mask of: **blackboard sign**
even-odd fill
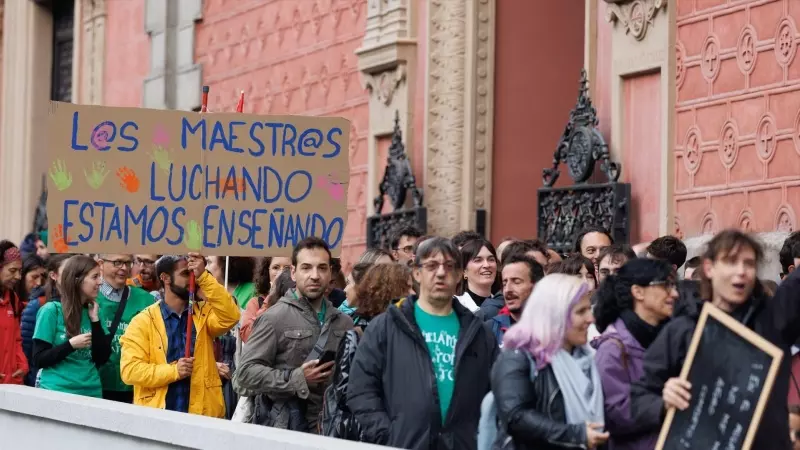
[[[680,377],[690,382],[692,386],[690,407],[683,411],[669,409],[659,437],[657,450],[740,450],[749,450],[758,428],[762,413],[772,388],[783,354],[781,350],[708,302],[704,306],[689,349]]]

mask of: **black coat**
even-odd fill
[[[491,381],[499,423],[497,443],[505,442],[508,437],[512,437],[515,450],[542,450],[572,448],[586,448],[586,428],[584,424],[567,424],[564,400],[551,366],[547,366],[538,372],[532,383],[530,376],[531,364],[529,358],[520,350],[502,352],[492,370]]]
[[[752,449],[787,450],[791,448],[788,423],[788,397],[791,347],[800,335],[800,271],[796,271],[782,282],[773,298],[767,298],[759,284],[748,304],[742,307],[746,309],[732,315],[745,325],[783,350],[784,354],[776,379],[762,416],[760,425],[753,444]],[[663,386],[669,378],[679,377],[702,307],[702,301],[698,301],[699,296],[691,295],[691,286],[687,284],[687,289],[675,311],[673,319],[667,324],[653,343],[647,350],[644,357],[644,373],[641,379],[631,385],[631,410],[634,417],[644,414],[650,417],[657,415],[663,417],[665,412],[662,397]]]
[[[347,405],[361,425],[367,442],[405,449],[424,450],[475,450],[477,445],[477,432],[482,399],[490,389],[490,369],[499,352],[495,338],[481,320],[457,302],[453,301],[453,308],[460,322],[460,329],[455,351],[455,385],[451,403],[444,423],[442,423],[436,379],[430,354],[423,336],[414,318],[414,304],[417,298],[412,296],[392,306],[383,314],[372,320],[358,346],[347,390]]]

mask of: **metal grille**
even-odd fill
[[[74,32],[74,0],[60,0],[53,5],[53,58],[52,63],[53,71],[51,81],[51,99],[57,101],[70,102],[72,91],[72,79]]]

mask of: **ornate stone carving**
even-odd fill
[[[690,174],[696,174],[702,160],[701,142],[699,129],[693,127],[688,132],[685,139],[684,145],[683,160],[686,171]]]
[[[739,142],[738,129],[734,121],[728,121],[723,126],[720,138],[719,150],[718,151],[720,158],[724,166],[728,168],[732,168],[738,156]]]
[[[757,41],[755,28],[748,24],[742,31],[738,40],[737,47],[737,63],[741,71],[746,74],[751,74],[755,66],[758,53],[756,50],[756,43]]]
[[[364,88],[370,91],[371,95],[375,95],[378,100],[386,106],[390,106],[394,95],[398,89],[406,80],[406,74],[407,70],[405,64],[396,66],[393,70],[386,71],[376,74],[363,74],[363,80]]]
[[[652,25],[655,17],[661,9],[666,9],[667,4],[667,0],[605,0],[607,4],[606,16],[607,21],[612,23],[619,21],[626,29],[626,33],[631,34],[636,40],[642,40],[646,35],[648,27]]]
[[[701,55],[701,69],[703,77],[709,82],[713,82],[718,75],[721,64],[720,46],[719,41],[715,35],[709,35],[703,45]]]
[[[778,132],[774,117],[768,113],[761,117],[761,119],[756,131],[756,144],[757,154],[759,158],[768,163],[772,158],[775,152],[777,146]]]
[[[492,36],[494,24],[493,18],[495,10],[494,0],[478,0],[476,6],[477,10],[475,28],[476,35],[474,52],[475,56],[475,65],[472,69],[475,88],[474,97],[474,120],[471,125],[474,132],[474,158],[475,164],[473,173],[474,181],[474,207],[478,209],[489,208],[491,197],[490,185],[491,181],[493,109],[494,77],[494,41]]]
[[[466,153],[464,136],[465,126],[465,96],[467,70],[465,58],[467,34],[467,3],[462,0],[437,0],[429,3],[428,70],[428,89],[426,131],[427,169],[426,186],[429,208],[430,233],[450,236],[461,229],[460,219],[462,204],[462,167]]]

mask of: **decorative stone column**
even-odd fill
[[[76,47],[78,51],[75,56],[80,65],[80,75],[72,77],[78,88],[72,91],[77,93],[72,100],[82,104],[98,105],[103,103],[103,95],[105,56],[105,30],[107,14],[106,0],[80,0],[76,5],[76,18],[82,18],[76,21],[76,26],[81,33],[76,32]]]
[[[425,191],[428,213],[429,233],[450,236],[461,230],[475,228],[475,209],[482,208],[491,213],[491,176],[494,74],[495,0],[435,0],[429,3],[427,47],[428,53],[425,130],[426,168]]]
[[[47,137],[45,132],[51,88],[50,84],[52,64],[52,16],[49,10],[29,0],[4,1],[2,53],[3,57],[2,92],[0,99],[0,201],[5,213],[0,215],[0,236],[18,242],[32,229],[35,205],[40,192],[41,176],[49,163],[46,159]]]
[[[378,192],[378,184],[384,170],[385,160],[377,157],[379,140],[392,136],[395,115],[399,114],[399,123],[401,134],[407,137],[405,144],[408,156],[413,158],[413,140],[412,101],[415,91],[418,87],[415,77],[417,62],[416,24],[413,19],[412,8],[415,0],[368,0],[366,29],[363,44],[356,52],[364,86],[369,92],[368,171],[366,185],[367,217],[376,213],[373,201]],[[351,140],[355,138],[351,133]]]

